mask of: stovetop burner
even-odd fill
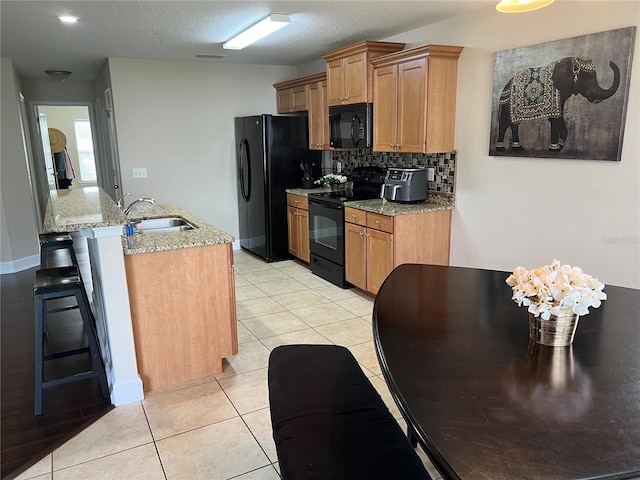
[[[373,199],[379,197],[379,192],[377,193],[367,191],[349,190],[338,190],[334,191],[309,193],[309,198],[313,198],[313,197],[334,203],[343,203],[349,201]]]
[[[336,190],[325,192],[308,193],[309,198],[337,204],[341,204],[348,201],[365,200],[379,198],[380,194],[381,186],[384,182],[386,170],[378,167],[356,167],[349,176],[349,180],[353,182],[353,188],[348,190]]]

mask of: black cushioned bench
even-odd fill
[[[269,357],[268,381],[272,426],[282,478],[286,480],[306,479],[349,480],[401,479],[407,480],[431,478],[402,430],[348,349],[331,345],[288,345],[275,348]]]

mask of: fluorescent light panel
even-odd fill
[[[539,9],[547,6],[551,4],[555,0],[501,0],[499,4],[496,7],[497,11],[504,13],[517,13],[530,11]]]
[[[262,38],[276,31],[290,23],[290,19],[288,15],[278,14],[272,14],[223,44],[224,49],[240,50]]]

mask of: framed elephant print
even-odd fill
[[[603,160],[619,161],[621,156],[636,27],[627,27],[514,49],[496,52],[495,59],[489,156],[499,156]]]

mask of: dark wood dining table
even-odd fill
[[[385,379],[413,437],[426,452],[445,479],[484,480],[555,479],[621,479],[640,478],[640,290],[611,286],[604,287],[608,297],[601,306],[580,319],[573,343],[570,347],[546,347],[528,340],[528,311],[511,300],[512,290],[505,282],[509,272],[457,267],[405,264],[397,267],[386,279],[376,297],[373,318],[374,342]]]

